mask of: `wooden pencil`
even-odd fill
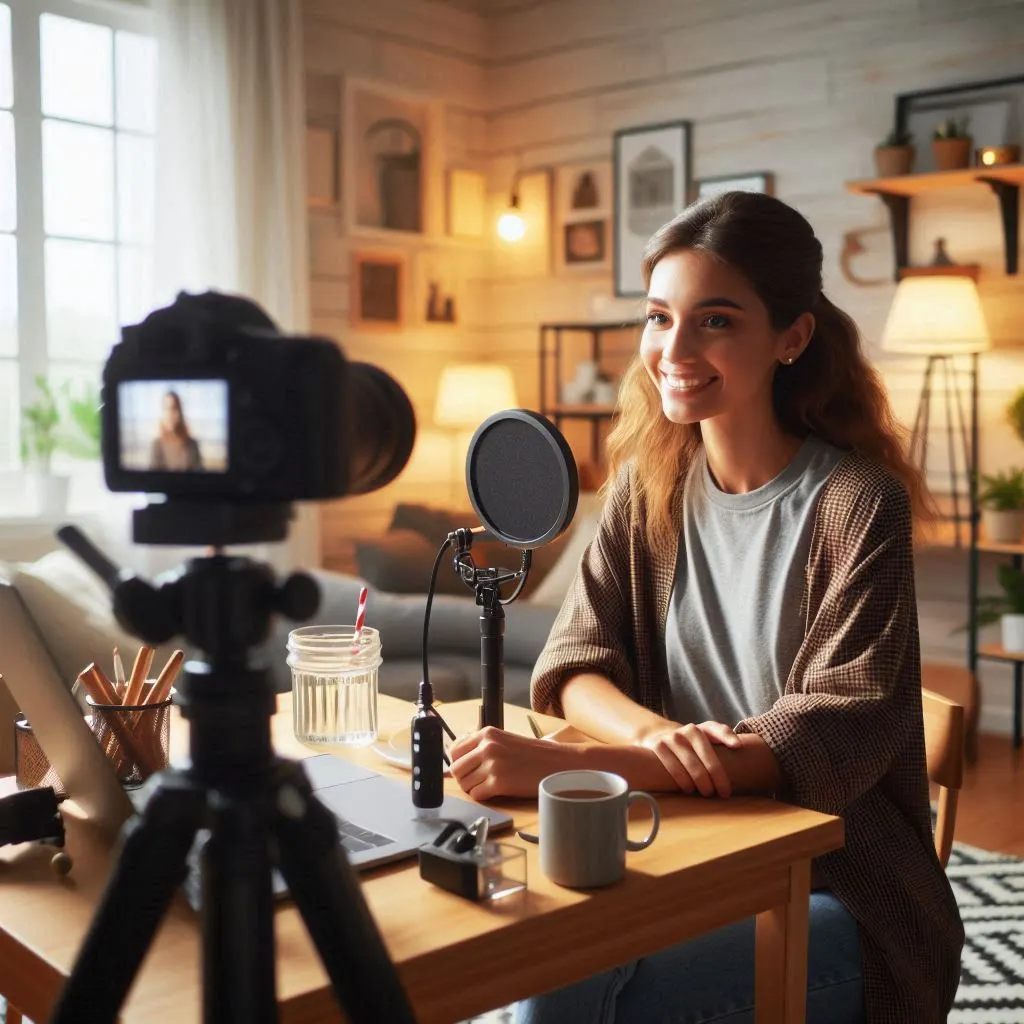
[[[166,699],[180,670],[184,657],[184,651],[175,649],[147,695],[145,701],[145,705],[158,704]]]
[[[152,646],[143,644],[138,651],[124,697],[123,703],[128,706],[140,705],[143,690],[152,662],[155,651]]]
[[[78,676],[79,682],[96,704],[103,704],[118,705],[120,701],[112,684],[95,663],[90,663]]]

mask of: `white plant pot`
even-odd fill
[[[995,543],[1002,543],[1013,544],[1019,542],[1024,524],[1024,510],[1012,510],[1006,511],[983,508],[981,514],[983,532],[987,539]]]
[[[1024,653],[1024,614],[1006,614],[1001,617],[1002,643],[1003,649],[1008,652],[1019,653]]]
[[[67,476],[32,470],[27,473],[31,493],[34,495],[37,514],[44,518],[55,519],[66,515],[68,502],[69,480]]]

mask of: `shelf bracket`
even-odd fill
[[[900,280],[900,271],[909,265],[909,223],[910,197],[880,191],[875,193],[885,204],[888,209],[889,214],[894,253],[894,280]]]
[[[979,179],[989,185],[999,200],[1003,230],[1005,253],[1005,270],[1008,275],[1018,273],[1019,223],[1019,186],[1013,183],[979,175]]]

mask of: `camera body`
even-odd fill
[[[350,489],[346,401],[350,368],[338,346],[326,339],[280,335],[271,320],[247,300],[211,293],[196,296],[181,294],[172,306],[152,312],[141,324],[125,327],[103,370],[101,450],[109,490],[156,493],[182,499],[233,502],[285,502],[342,496]]]

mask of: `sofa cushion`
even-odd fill
[[[95,661],[109,676],[112,672],[112,652],[115,645],[121,650],[126,670],[130,670],[141,641],[129,634],[113,616],[111,595],[104,584],[71,553],[61,549],[49,553],[37,561],[14,565],[11,580],[40,631],[63,679],[70,685],[89,662]],[[157,648],[153,663],[158,672],[177,645],[172,642]]]

